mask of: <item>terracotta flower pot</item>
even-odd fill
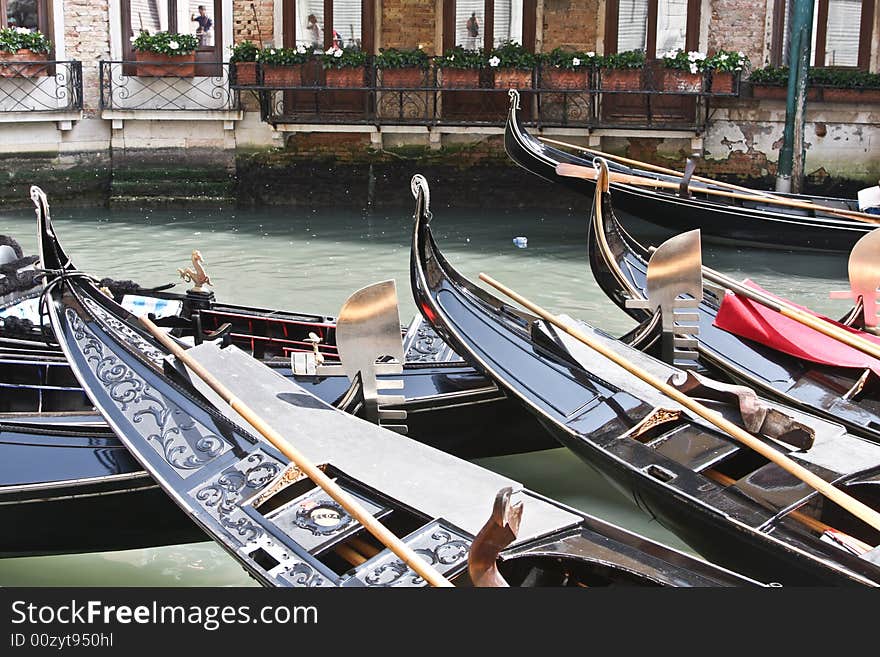
[[[601,88],[605,90],[618,91],[636,91],[642,88],[642,69],[608,69],[602,68],[600,75],[600,80]]]
[[[527,70],[507,68],[496,68],[494,72],[494,86],[498,89],[505,89],[512,88],[519,89],[532,87],[532,70]]]
[[[387,87],[404,88],[416,88],[425,86],[425,70],[418,68],[397,68],[393,69],[385,69],[381,70],[381,86]]]
[[[364,86],[364,80],[365,68],[361,66],[357,67],[330,68],[325,71],[326,86],[331,87],[352,87],[356,88]]]
[[[440,86],[444,88],[479,88],[480,74],[480,69],[462,69],[445,67],[440,70]]]
[[[21,49],[14,53],[0,51],[0,77],[38,77],[47,75],[47,65],[39,63],[26,64],[20,62],[47,62],[47,54],[43,53],[38,54],[26,49]]]
[[[667,92],[678,92],[693,93],[702,91],[703,75],[700,73],[692,73],[685,71],[674,69],[660,69],[660,89]]]
[[[257,66],[256,62],[234,62],[232,65],[235,72],[234,76],[235,84],[241,86],[252,86],[257,84]]]
[[[771,99],[787,101],[787,87],[779,85],[764,85],[754,84],[752,88],[752,94],[754,98],[767,99]],[[816,101],[820,99],[819,89],[814,87],[807,87],[807,100]]]
[[[294,65],[263,65],[263,82],[264,86],[279,87],[294,87],[301,86],[302,82],[302,64]]]
[[[550,89],[584,89],[588,88],[589,82],[589,73],[588,69],[579,69],[573,70],[551,67],[542,70],[541,77],[541,86]]]
[[[710,91],[714,93],[729,94],[733,94],[735,91],[735,84],[736,78],[733,72],[713,71],[710,78]]]
[[[835,88],[831,87],[825,87],[822,91],[823,99],[830,102],[874,103],[880,102],[880,89]]]
[[[195,73],[195,52],[179,55],[167,55],[135,50],[135,59],[138,63],[136,67],[137,75],[141,77],[193,77]]]

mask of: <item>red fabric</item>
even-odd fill
[[[735,335],[755,341],[790,355],[812,362],[850,368],[870,369],[880,377],[880,361],[858,350],[746,298],[728,292],[723,300],[713,325]],[[820,317],[849,332],[876,343],[880,345],[880,338],[843,325],[795,304],[786,302],[816,317]],[[773,296],[751,281],[744,281],[744,285]]]

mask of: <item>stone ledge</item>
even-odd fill
[[[58,122],[64,125],[64,127],[58,126],[63,130],[70,129],[72,121],[80,121],[83,117],[83,110],[56,110],[52,111],[0,111],[0,123],[44,122]]]
[[[179,121],[240,121],[243,117],[243,110],[138,110],[104,109],[101,113],[101,118],[115,121],[132,120],[153,120],[160,121],[164,120]]]

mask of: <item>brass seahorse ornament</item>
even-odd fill
[[[193,250],[191,256],[193,268],[178,268],[178,273],[183,280],[195,284],[191,291],[199,292],[203,291],[202,287],[205,285],[212,286],[210,278],[202,265],[207,264],[199,250]]]

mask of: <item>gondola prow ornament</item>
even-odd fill
[[[210,279],[202,264],[207,264],[199,250],[193,250],[191,256],[193,268],[178,268],[178,273],[185,282],[192,282],[194,285],[191,291],[198,292],[205,292],[202,287],[206,285],[213,286]]]

